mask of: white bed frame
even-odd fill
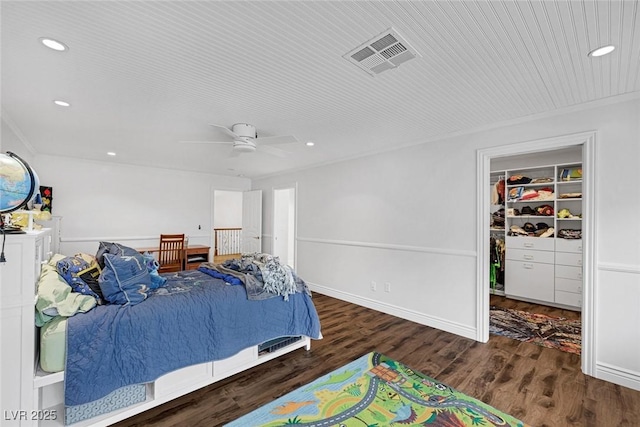
[[[0,267],[0,310],[2,347],[0,372],[2,379],[0,398],[1,413],[0,426],[64,426],[64,372],[47,373],[39,369],[37,338],[37,329],[34,325],[34,305],[35,285],[39,277],[40,267],[50,256],[51,230],[41,230],[22,235],[7,235],[5,251],[7,262]],[[303,347],[309,350],[311,339],[304,335],[301,340],[269,353],[258,354],[258,346],[249,347],[230,358],[194,365],[171,372],[146,385],[146,400],[128,407],[73,424],[74,427],[94,426],[107,426],[162,404],[243,371]]]

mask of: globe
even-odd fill
[[[26,162],[13,153],[9,152],[5,153],[0,153],[0,213],[7,213],[19,209],[24,206],[35,197],[39,188],[39,184],[37,176]]]

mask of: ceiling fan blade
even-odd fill
[[[184,141],[179,141],[179,143],[184,144],[232,144],[235,142],[233,141],[203,141],[205,140],[197,141],[192,141],[186,140]]]
[[[290,153],[285,150],[284,150],[270,146],[260,145],[257,148],[258,151],[261,151],[267,154],[282,158],[287,158]]]
[[[271,145],[282,144],[297,143],[299,142],[295,136],[291,135],[286,135],[282,136],[260,137],[255,140],[258,145]]]
[[[226,127],[224,126],[214,124],[210,124],[210,126],[215,127],[221,130],[228,135],[235,139],[239,137],[239,135],[238,135]]]

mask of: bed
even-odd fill
[[[135,277],[141,270],[129,264],[140,265],[139,255],[121,253],[117,256],[129,259],[128,266],[111,271],[116,279],[115,292],[125,293],[118,296],[110,295],[109,287],[100,282],[102,294],[96,297],[97,288],[76,286],[70,293],[64,276],[54,266],[60,262],[59,255],[43,266],[38,290],[37,321],[40,325],[39,362],[42,377],[60,380],[41,381],[41,409],[53,402],[65,408],[64,424],[107,425],[299,348],[310,348],[310,339],[321,339],[320,323],[309,292],[304,282],[292,272],[294,280],[284,294],[262,288],[256,292],[256,278],[267,283],[272,270],[264,269],[256,275],[206,263],[198,269],[154,276],[155,286],[150,283],[141,287]],[[109,263],[117,259],[107,254],[100,279],[108,277]],[[127,283],[138,283],[127,290]],[[108,303],[119,299],[126,303]]]

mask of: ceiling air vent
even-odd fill
[[[397,68],[403,63],[409,60],[420,56],[394,29],[389,29],[383,33],[364,43],[343,56],[347,60],[368,73],[373,76],[387,70]]]

